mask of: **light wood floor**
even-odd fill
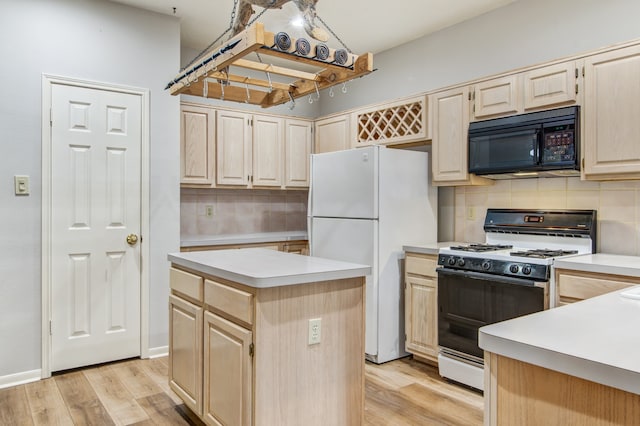
[[[201,424],[169,388],[167,381],[167,357],[148,360],[129,360],[66,372],[45,380],[0,390],[0,425],[197,425]],[[463,387],[447,383],[440,378],[436,368],[406,358],[381,365],[366,363],[366,376],[365,424],[373,426],[384,425],[481,425],[483,416],[483,404],[481,394]]]

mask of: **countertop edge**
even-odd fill
[[[485,351],[493,353],[527,363],[572,376],[640,395],[640,372],[636,372],[567,354],[493,335],[481,329],[479,333],[479,346]]]
[[[283,275],[275,277],[254,277],[203,264],[202,263],[182,258],[169,254],[168,259],[171,263],[180,266],[209,275],[225,279],[249,286],[258,289],[292,285],[307,284],[315,282],[337,280],[363,277],[371,273],[371,268],[367,266],[321,272],[290,275]]]

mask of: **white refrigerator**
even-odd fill
[[[310,255],[370,265],[373,273],[366,277],[366,358],[376,363],[382,363],[405,356],[403,260],[403,245],[419,242],[424,243],[437,241],[437,188],[431,186],[428,153],[416,151],[371,146],[363,148],[311,155],[311,185],[309,195],[309,219]]]

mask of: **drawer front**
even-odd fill
[[[407,255],[405,262],[405,269],[407,273],[433,277],[437,277],[436,269],[437,267],[437,256],[422,257],[422,256]]]
[[[583,276],[579,276],[560,273],[558,281],[558,295],[560,299],[565,301],[574,300],[582,300],[597,296],[613,291],[629,287],[635,285],[632,283],[612,280],[612,279]]]
[[[200,276],[171,267],[170,270],[170,287],[172,290],[182,294],[198,301],[203,301],[203,285],[204,279]]]
[[[254,308],[254,298],[253,294],[229,286],[212,280],[205,280],[205,303],[215,309],[227,314],[236,319],[248,324],[253,324]]]

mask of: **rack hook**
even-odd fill
[[[320,96],[318,83],[315,80],[314,83],[315,89],[317,96],[315,100],[318,101],[320,100]]]
[[[329,93],[329,97],[333,98],[334,96],[334,94],[333,87],[330,87]]]
[[[288,95],[290,100],[291,104],[289,107],[289,110],[293,110],[295,108],[296,104],[295,105],[295,100],[291,94],[291,92],[287,92]]]
[[[342,90],[341,88],[342,93],[346,94],[347,92],[347,84],[345,81],[343,84]]]

